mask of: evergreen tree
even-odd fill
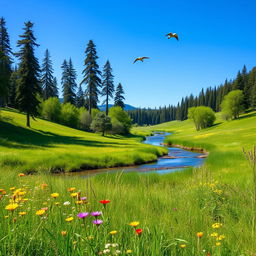
[[[103,72],[103,76],[102,87],[103,85],[102,92],[102,96],[106,96],[106,98],[103,103],[103,104],[106,103],[106,115],[108,115],[108,111],[109,107],[108,106],[110,97],[111,98],[113,98],[114,89],[114,85],[113,80],[114,76],[112,74],[112,69],[109,61],[108,60],[104,66]]]
[[[96,47],[93,41],[91,40],[90,40],[85,51],[86,57],[84,64],[85,67],[82,73],[84,76],[83,80],[82,80],[81,84],[86,84],[86,88],[85,93],[88,98],[88,109],[91,116],[92,110],[93,108],[97,108],[99,89],[101,86],[101,81],[100,77],[101,73],[99,70],[99,67],[97,63],[98,55],[97,57]]]
[[[114,101],[114,105],[116,106],[120,106],[123,110],[125,106],[124,102],[125,98],[123,95],[124,95],[124,91],[122,86],[121,83],[119,83],[116,89],[116,90]]]
[[[58,78],[54,77],[53,82],[53,92],[56,98],[57,96],[58,98],[59,93],[58,92],[58,84],[57,79]]]
[[[13,107],[11,108],[15,108],[17,107],[16,100],[16,93],[18,78],[19,78],[17,68],[16,66],[14,70],[12,73],[10,78],[10,82],[8,96],[8,106]]]
[[[40,69],[38,61],[34,54],[34,47],[39,46],[36,42],[36,39],[32,31],[33,25],[30,21],[25,23],[24,34],[19,37],[22,38],[18,41],[17,46],[20,47],[20,51],[15,54],[19,60],[19,65],[18,74],[19,78],[16,93],[16,99],[17,105],[20,111],[26,112],[27,118],[26,126],[30,127],[30,117],[34,118],[37,114],[37,108],[40,102],[37,97],[40,92],[41,94],[41,89],[39,83],[39,75]]]
[[[240,71],[239,71],[237,75],[237,77],[233,84],[233,90],[242,90],[243,92],[244,86],[244,81],[243,76]]]
[[[5,19],[3,17],[1,18],[0,19],[0,106],[2,106],[7,103],[8,91],[9,86],[9,82],[12,70],[11,69],[12,60],[11,57],[12,52],[11,51],[9,36],[7,31]]]
[[[41,82],[43,90],[43,96],[44,100],[45,100],[51,97],[57,97],[54,83],[53,70],[52,63],[48,49],[47,49],[45,53],[45,56],[43,60],[42,69],[42,73]]]
[[[253,107],[251,108],[256,109],[256,80],[251,90],[250,105],[250,107]]]
[[[73,67],[72,60],[70,59],[68,63],[65,59],[61,67],[63,69],[62,76],[62,81],[63,95],[63,99],[64,103],[70,103],[74,105],[75,105],[76,99],[75,89],[77,85],[76,84],[76,73]]]
[[[86,106],[85,105],[85,100],[83,91],[81,85],[79,85],[78,91],[76,99],[76,105],[78,108]]]

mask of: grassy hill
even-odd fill
[[[25,128],[25,115],[7,110],[1,110],[0,133],[0,166],[3,168],[9,168],[21,171],[68,171],[78,169],[86,169],[104,167],[120,166],[136,164],[154,160],[165,151],[163,149],[150,146],[140,143],[142,138],[138,136],[123,137],[121,136],[114,136],[102,137],[101,135],[82,131],[39,119],[32,120],[31,129]]]
[[[194,124],[192,120],[178,121],[173,121],[150,127],[139,127],[134,129],[135,133],[144,135],[153,130],[170,132],[173,134],[166,138],[166,143],[171,144],[177,144],[185,146],[203,148],[210,152],[209,157],[207,158],[205,167],[211,170],[211,174],[218,178],[219,176],[223,179],[233,181],[236,179],[243,180],[248,178],[251,173],[242,151],[243,147],[247,150],[252,148],[256,143],[256,112],[251,112],[241,116],[239,119],[230,121],[224,121],[221,119],[219,114],[217,114],[217,119],[214,126],[200,131],[196,131]]]

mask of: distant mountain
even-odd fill
[[[137,108],[128,104],[125,104],[125,106],[124,110],[128,111],[129,110],[134,110]],[[106,107],[106,105],[101,105],[97,107],[102,111],[105,111]],[[113,107],[114,105],[113,104],[109,104],[109,108]]]
[[[123,108],[127,111],[129,110],[133,110],[137,109],[137,108],[128,104],[125,104],[125,108]],[[105,111],[106,107],[106,105],[102,105],[98,106],[98,107],[100,111]],[[59,98],[60,102],[63,103],[63,98]],[[113,104],[109,104],[109,108],[113,107],[114,105]]]

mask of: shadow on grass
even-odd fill
[[[85,146],[98,147],[128,147],[132,145],[122,143],[122,144],[114,142],[103,142],[91,140],[86,140],[82,137],[71,136],[67,136],[59,135],[51,132],[41,131],[43,130],[30,129],[24,128],[4,121],[0,121],[0,146],[12,148],[31,149],[39,147],[54,147],[54,144],[64,144]]]

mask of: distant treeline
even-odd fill
[[[234,80],[226,81],[222,84],[216,87],[210,87],[206,89],[202,89],[198,96],[191,95],[184,98],[175,106],[171,105],[167,106],[157,109],[138,109],[129,111],[129,114],[133,121],[133,123],[140,125],[153,125],[174,120],[183,120],[187,119],[189,107],[204,106],[208,106],[212,108],[215,112],[221,111],[221,103],[226,95],[233,90],[242,90],[244,95],[244,100],[243,104],[245,109],[254,108],[256,107],[256,67],[252,68],[252,69],[249,73],[245,65],[242,70],[238,72],[237,76]]]

